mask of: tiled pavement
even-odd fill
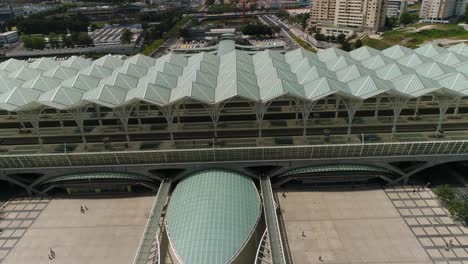
[[[28,197],[26,198],[14,198],[3,205],[4,207],[3,214],[0,220],[0,229],[2,230],[0,233],[0,263],[2,263],[4,259],[10,251],[16,244],[50,201],[48,198],[32,198]]]
[[[418,191],[411,186],[389,188],[385,190],[387,195],[421,245],[434,263],[468,263],[468,229],[455,221],[451,218],[447,210],[440,205],[433,192],[427,189]]]

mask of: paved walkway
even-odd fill
[[[446,209],[441,207],[432,191],[427,189],[419,191],[413,192],[414,188],[410,186],[391,188],[384,191],[393,204],[412,232],[434,263],[468,263],[468,228],[464,227],[452,219]]]
[[[0,263],[3,263],[3,261],[9,253],[23,236],[27,230],[38,217],[39,215],[48,204],[50,200],[47,198],[13,198],[13,199],[4,204],[3,216],[0,221],[0,228],[2,231],[0,234]]]
[[[52,199],[37,218],[23,234],[21,239],[16,239],[11,242],[13,247],[5,258],[2,264],[40,264],[44,263],[65,264],[86,264],[90,263],[109,264],[129,264],[133,261],[144,230],[154,197],[149,196],[145,197],[102,198],[90,199],[79,198],[71,199]],[[49,247],[56,252],[56,258],[52,260],[48,259]],[[89,209],[81,214],[80,207],[85,205]]]
[[[408,264],[425,264],[432,263],[422,246],[418,242],[383,190],[379,189],[348,189],[288,192],[285,199],[280,192],[278,196],[280,205],[284,211],[282,215],[286,230],[289,247],[294,264],[326,263],[345,264],[351,263],[356,264],[385,264],[389,263]],[[323,262],[319,261],[319,256],[323,258]]]

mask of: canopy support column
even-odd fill
[[[347,138],[348,142],[350,140],[351,130],[352,121],[353,121],[355,114],[362,104],[363,102],[364,101],[358,98],[350,98],[344,97],[340,100],[342,100],[346,108],[348,115],[348,123]]]
[[[377,96],[376,99],[376,103],[374,113],[374,119],[375,121],[378,117],[379,112],[379,108],[382,98],[381,96]]]
[[[416,105],[414,113],[413,118],[417,118],[419,115],[419,107],[421,99],[421,97],[418,97],[416,100]]]
[[[60,126],[63,130],[64,127],[64,124],[62,118],[61,111],[58,109],[56,109],[56,113],[59,120]]]
[[[131,143],[130,142],[130,138],[128,130],[128,124],[129,118],[133,109],[135,106],[135,104],[129,104],[127,105],[126,105],[119,107],[113,109],[114,114],[118,117],[121,123],[124,130],[125,135],[127,144]]]
[[[337,97],[336,99],[335,114],[335,122],[338,118],[339,112],[340,98]]]
[[[32,124],[34,131],[38,138],[38,142],[42,150],[43,146],[43,142],[42,137],[41,137],[39,128],[40,122],[40,115],[43,109],[41,108],[37,109],[29,110],[25,110],[18,112],[18,115],[24,115],[29,121]]]
[[[168,130],[170,134],[171,143],[172,142],[174,142],[173,128],[173,124],[175,116],[179,108],[180,104],[180,103],[175,102],[177,103],[169,104],[171,105],[159,106],[159,107],[162,113],[166,119],[168,126]]]
[[[104,125],[102,123],[101,111],[100,106],[96,104],[95,107],[96,112],[98,120],[99,126],[100,126]]]
[[[307,126],[309,117],[311,112],[317,101],[312,101],[296,99],[296,105],[298,106],[298,110],[300,110],[302,115],[303,121],[303,137],[305,141],[307,134]]]
[[[459,113],[459,108],[462,98],[463,97],[459,97],[456,102],[456,106],[454,110],[453,116],[457,116]]]
[[[83,108],[79,107],[78,108],[70,109],[68,110],[73,117],[80,131],[81,136],[84,147],[86,151],[87,149],[87,142],[85,137],[84,124],[84,114],[87,110],[87,108]]]
[[[254,102],[253,105],[253,110],[256,116],[257,121],[258,125],[259,133],[259,138],[263,137],[262,136],[262,130],[263,120],[266,112],[268,108],[271,104],[271,101],[267,101],[269,102]]]
[[[217,140],[217,128],[220,114],[225,104],[226,103],[222,103],[220,104],[215,104],[209,105],[203,104],[210,116],[213,123],[214,135],[214,139]]]
[[[434,96],[438,102],[439,108],[439,117],[436,132],[436,136],[439,137],[441,133],[442,122],[443,122],[445,115],[453,99],[454,98],[449,96],[443,95],[438,95]]]
[[[398,96],[397,96],[389,98],[392,104],[394,117],[393,115],[392,135],[392,139],[393,138],[396,132],[397,122],[402,110],[410,99],[410,98]]]
[[[140,109],[141,111],[140,102],[139,102],[137,103],[136,103],[135,107],[135,111],[137,118],[138,124],[138,128],[141,129],[142,124],[141,120]]]

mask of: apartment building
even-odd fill
[[[407,7],[407,1],[405,0],[388,0],[386,13],[387,17],[395,17],[399,18],[404,11],[405,13],[405,11]]]
[[[466,6],[468,0],[423,0],[420,13],[420,17],[422,22],[442,23],[448,23],[451,17],[460,16],[464,15]]]
[[[317,0],[313,2],[311,12],[310,26],[317,28],[327,27],[331,26],[336,27],[343,27],[356,29],[356,31],[376,32],[382,28],[385,22],[387,0]]]

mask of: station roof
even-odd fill
[[[181,180],[176,187],[171,197],[171,201],[168,207],[166,225],[170,242],[181,264],[182,263],[204,264],[225,263],[230,263],[243,248],[254,231],[261,214],[261,208],[260,199],[256,188],[251,178],[236,172],[219,169],[212,169],[197,172]]]
[[[168,54],[156,59],[139,54],[124,60],[116,56],[108,55],[93,61],[74,56],[65,61],[59,62],[43,57],[31,63],[12,59],[0,63],[0,108],[10,111],[22,111],[24,105],[42,107],[57,107],[61,109],[84,107],[91,102],[105,107],[116,108],[143,101],[160,106],[170,105],[187,99],[196,100],[206,104],[215,104],[222,103],[232,98],[240,98],[253,102],[267,102],[283,96],[315,101],[331,94],[363,100],[383,92],[390,95],[395,94],[412,98],[429,94],[444,94],[454,96],[461,96],[459,87],[465,77],[458,73],[468,74],[468,49],[464,43],[447,48],[428,44],[414,50],[398,45],[380,51],[365,46],[348,53],[334,47],[314,53],[301,49],[285,52],[266,50],[254,53],[239,50],[232,46],[232,40],[222,40],[219,46],[224,47],[221,52],[202,52],[192,55]],[[403,80],[411,81],[402,89]],[[73,93],[73,98],[56,98],[69,95]],[[26,88],[13,92],[17,87]],[[421,89],[427,87],[431,81],[430,89]],[[29,100],[36,100],[33,105]]]
[[[391,171],[381,167],[373,166],[369,165],[353,164],[332,164],[328,165],[322,165],[303,167],[290,170],[281,175],[284,176],[311,173],[336,172],[362,171],[368,172],[387,173],[391,173]]]

